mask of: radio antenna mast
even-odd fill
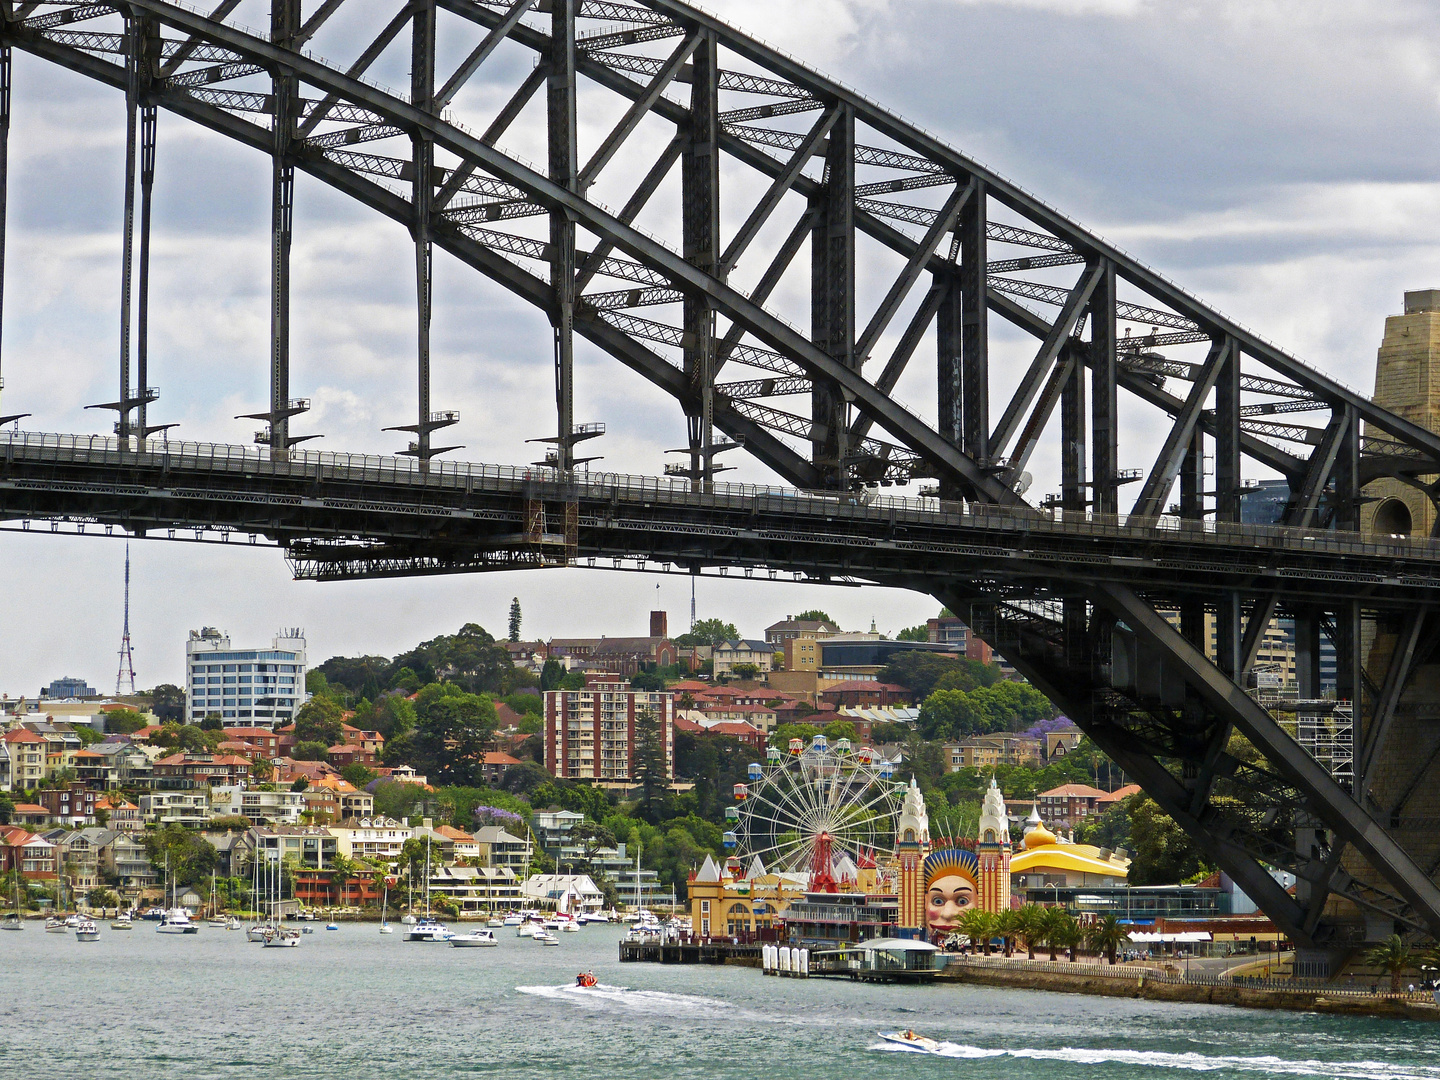
[[[128,541],[126,547],[124,582],[124,621],[121,647],[119,653],[119,665],[116,684],[116,696],[122,693],[122,683],[128,678],[130,695],[136,693],[129,619],[130,601],[130,560]]]

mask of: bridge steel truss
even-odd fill
[[[298,454],[289,424],[308,404],[290,397],[289,260],[297,169],[403,225],[414,239],[417,306],[417,410],[409,449],[422,479],[437,467],[431,436],[459,416],[430,410],[432,252],[437,247],[544,311],[553,329],[557,423],[546,461],[563,487],[597,426],[574,422],[574,339],[577,334],[675,398],[687,419],[686,463],[666,470],[688,482],[693,500],[669,505],[678,523],[706,520],[720,452],[739,446],[791,485],[850,501],[878,485],[923,481],[951,509],[999,507],[1016,520],[1179,521],[1192,555],[1161,576],[1099,573],[1076,555],[1045,573],[1020,572],[1026,531],[1006,558],[941,553],[897,569],[868,548],[821,572],[921,589],[944,600],[1071,715],[1298,943],[1321,952],[1390,928],[1440,933],[1439,832],[1416,808],[1434,779],[1440,735],[1426,732],[1420,770],[1397,767],[1396,730],[1436,640],[1429,588],[1377,565],[1375,588],[1316,588],[1295,550],[1269,552],[1252,572],[1213,579],[1201,571],[1220,531],[1238,523],[1247,467],[1283,475],[1292,493],[1283,523],[1316,538],[1358,530],[1365,483],[1390,476],[1436,496],[1440,438],[1289,356],[1021,188],[857,93],[679,0],[408,0],[367,34],[370,44],[344,68],[304,51],[350,8],[341,0],[271,0],[268,35],[228,22],[241,0],[223,0],[208,14],[164,1],[0,3],[0,165],[8,135],[11,50],[18,49],[124,92],[129,125],[119,391],[117,445],[143,453],[155,391],[147,385],[148,231],[159,109],[266,153],[273,160],[271,396],[259,440],[277,471]],[[506,564],[545,547],[531,528],[444,542],[439,531],[352,520],[350,535],[265,525],[313,577],[465,571]],[[1338,776],[1300,748],[1284,716],[1244,691],[1266,628],[1277,614],[1295,620],[1301,697],[1318,698],[1321,637],[1335,646],[1338,696],[1353,703],[1354,773]],[[88,465],[36,462],[11,448],[2,474],[40,487],[3,487],[7,517],[85,515],[153,530],[165,524],[127,498],[82,496]],[[1036,349],[1009,400],[991,402],[990,318],[1033,336]],[[455,99],[480,70],[516,72],[507,100],[478,134],[450,118]],[[739,550],[699,530],[680,563],[786,567],[798,556],[781,546]],[[1121,405],[1163,418],[1165,436],[1145,469],[1121,468]],[[1023,498],[1031,457],[1058,425],[1061,489],[1036,507]],[[576,523],[565,558],[656,551],[640,534],[587,532]],[[934,408],[913,412],[893,392],[924,348],[935,350]],[[380,57],[409,33],[411,85],[404,95],[366,81]],[[546,164],[534,167],[505,147],[536,121],[545,124]],[[781,317],[782,286],[809,295],[808,329]],[[474,42],[457,69],[437,67],[437,41]],[[734,190],[741,224],[722,229],[721,195]],[[582,153],[582,122],[603,116],[602,134]],[[1293,894],[1270,875],[1281,868],[1298,876]],[[674,222],[659,238],[635,222]]]

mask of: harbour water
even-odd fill
[[[1440,1080],[1440,1032],[1435,1025],[955,986],[889,986],[766,978],[754,969],[618,964],[618,927],[589,927],[548,949],[501,929],[495,949],[458,949],[379,935],[373,923],[308,934],[298,949],[263,949],[238,933],[208,927],[191,937],[157,935],[150,923],[85,944],[30,924],[23,933],[0,934],[0,1076],[40,1080],[100,1076],[288,1080],[297,1076],[437,1080],[462,1077],[689,1078],[737,1078],[1042,1077],[1046,1080],[1178,1077],[1195,1071],[1218,1077],[1332,1077],[1341,1080]],[[946,1043],[944,1057],[886,1048],[876,1032],[909,1027]],[[601,986],[586,991],[573,986],[576,972],[593,968]]]

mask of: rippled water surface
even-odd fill
[[[1214,1075],[1440,1080],[1440,1025],[950,986],[880,987],[825,980],[780,980],[749,969],[618,964],[618,927],[589,927],[548,949],[498,930],[499,948],[482,950],[406,942],[362,923],[306,936],[297,950],[262,949],[239,934],[206,927],[195,937],[158,936],[150,923],[85,944],[31,925],[0,939],[0,1077],[40,1080],[98,1077],[208,1078],[383,1077],[399,1080],[461,1077],[732,1078],[1042,1077],[1047,1080]],[[886,1046],[875,1033],[907,1026],[944,1042],[939,1056]],[[576,972],[593,968],[602,985],[587,991],[572,986]]]

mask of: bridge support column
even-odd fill
[[[1103,259],[1100,275],[1090,300],[1091,327],[1090,362],[1092,385],[1092,503],[1096,513],[1115,514],[1119,512],[1118,485],[1118,420],[1116,352],[1116,296],[1114,263]]]
[[[8,146],[10,130],[11,104],[12,52],[8,44],[0,44],[0,339],[3,339],[3,311],[7,232],[8,228]],[[0,374],[0,392],[3,392],[3,374]],[[8,422],[9,417],[0,418],[0,423]],[[0,363],[0,373],[3,373],[3,362]],[[0,354],[0,362],[4,355]]]
[[[1061,501],[1064,512],[1083,514],[1086,509],[1085,463],[1086,423],[1084,365],[1077,362],[1073,364],[1061,392],[1061,430],[1062,480]],[[1068,352],[1073,351],[1075,346],[1068,344],[1063,348]]]
[[[431,446],[430,412],[431,408],[430,331],[431,327],[433,250],[430,238],[430,218],[433,195],[434,144],[422,134],[412,136],[413,168],[412,194],[417,300],[417,418],[415,453],[422,473],[428,472]],[[434,95],[436,10],[434,0],[423,0],[416,6],[412,40],[412,103],[427,111],[432,111]]]
[[[271,258],[271,360],[269,438],[272,460],[288,460],[290,404],[290,260],[293,229],[294,165],[290,155],[298,118],[298,81],[293,73],[278,68],[272,75],[274,111],[272,155]],[[287,48],[300,30],[300,0],[271,0],[271,39],[274,44]]]
[[[148,308],[150,288],[150,241],[157,130],[157,109],[153,103],[143,102],[140,113],[141,144],[140,181],[141,188],[140,209],[140,226],[136,323],[136,366],[138,383],[136,426],[140,440],[147,439],[152,432],[148,424],[149,383],[148,364]],[[154,22],[147,20],[146,25],[153,28]]]
[[[990,461],[987,273],[988,243],[987,187],[978,177],[974,182],[975,190],[961,210],[958,226],[960,253],[962,402],[963,450],[983,466]]]
[[[574,468],[574,444],[573,333],[576,265],[575,252],[575,222],[564,210],[553,210],[549,216],[551,253],[550,268],[553,301],[551,315],[554,339],[555,382],[557,410],[556,466],[564,473]],[[579,192],[576,100],[575,23],[578,0],[551,0],[551,39],[547,85],[548,177],[572,192]]]
[[[963,288],[959,274],[938,275],[934,286],[942,290],[936,315],[938,432],[957,447],[961,446],[964,436],[962,408],[963,394],[963,335],[964,315]],[[941,479],[939,487],[940,498],[948,500],[959,500],[964,494],[953,480]]]
[[[826,183],[816,198],[816,224],[811,234],[812,273],[811,277],[812,339],[815,345],[849,368],[858,367],[854,351],[855,329],[854,151],[855,143],[855,115],[852,107],[843,104],[830,134],[825,169]],[[848,406],[839,387],[817,378],[812,393],[812,459],[828,487],[842,490],[848,486]]]
[[[719,254],[719,180],[718,47],[714,35],[706,34],[693,54],[689,119],[690,129],[682,157],[682,253],[686,260],[709,274],[717,273]],[[691,481],[696,490],[708,489],[714,477],[713,421],[716,347],[713,310],[705,297],[687,292],[684,301],[684,360],[691,398],[687,411]]]

